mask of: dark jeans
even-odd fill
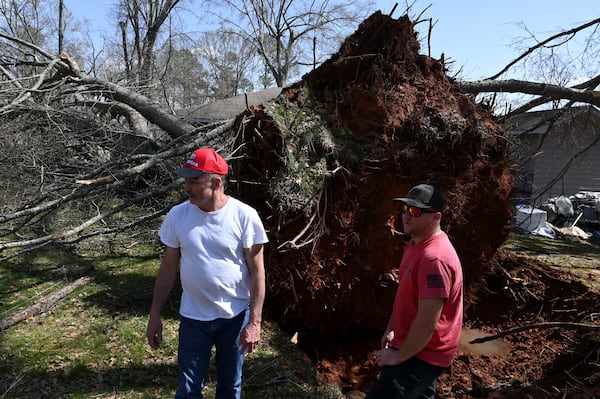
[[[378,380],[371,388],[365,399],[435,399],[435,388],[436,380],[445,368],[432,365],[415,357],[413,357],[398,365],[383,367]]]
[[[203,399],[202,392],[208,372],[212,347],[215,346],[217,375],[216,399],[240,399],[244,355],[239,354],[240,348],[239,334],[243,327],[247,324],[249,315],[248,309],[232,319],[218,319],[211,321],[201,321],[180,317],[178,359],[179,373],[179,383],[175,398]]]

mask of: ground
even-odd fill
[[[466,316],[465,331],[458,354],[452,367],[439,378],[437,398],[588,398],[597,398],[600,394],[600,293],[599,263],[600,257],[600,242],[571,243],[563,244],[558,253],[551,249],[552,240],[537,238],[537,247],[518,248],[518,254],[512,250],[502,251],[498,258],[499,273],[488,276],[487,283],[488,290],[476,299],[469,298],[477,303]],[[379,369],[368,360],[359,361],[348,354],[352,348],[341,348],[337,342],[333,345],[312,343],[306,348],[320,367],[321,376],[344,387],[348,397],[362,398]],[[515,328],[535,325],[539,327],[512,333],[498,339],[478,344],[469,344],[470,339],[485,337]],[[563,326],[548,328],[543,324],[563,322]],[[375,342],[366,338],[362,341],[374,348]],[[318,347],[320,359],[313,354]],[[518,243],[529,238],[517,237]],[[594,331],[583,328],[593,325]],[[336,351],[325,351],[328,346]]]
[[[337,383],[346,392],[360,396],[370,385],[379,371],[370,358],[387,323],[397,281],[397,267],[407,238],[401,231],[398,209],[392,198],[404,195],[415,183],[432,183],[445,193],[446,203],[442,224],[460,254],[465,280],[465,327],[485,335],[536,322],[594,322],[599,314],[597,295],[584,284],[532,259],[501,250],[512,229],[511,195],[514,186],[509,137],[502,123],[485,107],[461,92],[455,82],[446,75],[444,60],[421,55],[412,22],[405,17],[396,20],[377,12],[361,24],[358,30],[344,42],[337,54],[264,106],[252,107],[239,122],[244,155],[232,164],[236,194],[251,200],[263,217],[271,239],[267,256],[268,302],[264,313],[298,338],[298,344],[318,366],[321,377]],[[558,328],[530,329],[475,348],[464,344],[451,370],[440,378],[439,397],[541,397],[571,395],[598,384],[598,332]],[[481,349],[503,352],[499,355],[480,355]],[[269,196],[264,196],[264,187],[270,187]]]
[[[600,396],[600,340],[598,323],[600,307],[599,295],[600,281],[595,270],[588,268],[576,273],[547,263],[548,255],[542,255],[545,260],[541,261],[535,256],[506,253],[502,258],[501,273],[488,278],[488,294],[478,299],[478,304],[467,318],[466,327],[482,331],[478,336],[490,335],[513,328],[539,323],[541,327],[512,334],[495,341],[490,341],[492,346],[481,351],[477,344],[463,345],[449,373],[440,378],[440,397],[546,398],[551,397],[592,398]],[[550,322],[581,323],[595,326],[595,331],[586,330],[579,327],[572,329],[565,327],[543,328],[543,323]],[[591,254],[600,250],[599,244],[589,244]]]

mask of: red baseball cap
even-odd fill
[[[205,173],[211,173],[221,175],[228,175],[228,166],[224,158],[211,148],[199,148],[192,153],[183,167],[176,170],[175,173],[179,176],[185,178],[196,178]]]

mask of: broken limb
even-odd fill
[[[87,284],[92,279],[89,277],[82,277],[53,294],[45,298],[41,301],[31,306],[24,310],[17,313],[12,316],[0,321],[0,332],[22,321],[39,314],[47,311],[55,305],[55,304],[78,288]]]
[[[600,331],[600,325],[596,325],[580,323],[560,322],[550,322],[546,323],[539,323],[511,328],[494,335],[473,339],[468,342],[472,344],[476,344],[494,340],[506,336],[532,329],[562,328],[568,329]]]

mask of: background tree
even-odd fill
[[[55,38],[51,34],[56,26],[51,23],[52,19],[45,8],[41,6],[45,3],[41,0],[31,0],[19,1],[11,0],[0,3],[0,12],[2,16],[1,26],[3,31],[28,42],[43,47],[51,47],[52,44],[46,39]]]
[[[245,39],[240,36],[227,31],[218,30],[203,33],[196,45],[199,58],[205,66],[210,84],[207,101],[212,101],[232,97],[247,92],[255,91],[252,81],[252,77],[255,59],[253,49]]]
[[[336,51],[336,47],[349,32],[348,27],[353,27],[366,16],[365,2],[357,0],[347,1],[334,1],[326,0],[321,2],[285,0],[226,0],[222,2],[227,11],[214,15],[222,20],[224,27],[232,32],[240,35],[251,44],[262,62],[272,75],[278,87],[285,87],[292,76],[296,77],[302,67],[318,65],[330,54]],[[233,14],[232,18],[223,16]]]
[[[162,52],[163,56],[168,59],[164,61],[165,69],[163,76],[160,80],[160,84],[163,92],[165,101],[173,111],[205,103],[207,101],[209,89],[209,77],[204,67],[195,53],[188,49],[173,49],[173,50]]]
[[[156,68],[156,46],[164,24],[170,20],[173,11],[181,0],[120,0],[119,7],[119,26],[121,30],[124,72],[128,84],[139,88],[143,92],[150,90],[154,85],[160,73]]]

